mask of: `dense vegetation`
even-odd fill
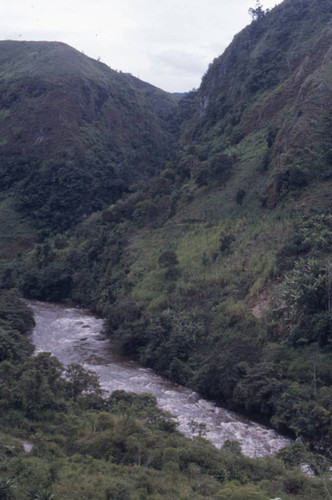
[[[314,457],[300,442],[283,450],[277,458],[252,459],[242,456],[237,442],[227,442],[219,451],[201,437],[186,439],[177,430],[171,417],[157,408],[154,398],[147,394],[137,395],[115,390],[110,397],[103,399],[96,375],[85,371],[78,365],[62,366],[57,359],[44,352],[32,358],[26,348],[29,343],[25,332],[33,323],[31,312],[20,302],[13,292],[2,292],[0,298],[0,311],[1,331],[5,329],[12,342],[1,340],[0,381],[1,430],[0,435],[0,498],[5,499],[99,499],[129,500],[142,499],[204,499],[208,498],[234,500],[244,499],[263,500],[279,494],[286,500],[299,499],[325,498],[327,464],[323,457]],[[304,461],[308,462],[319,475],[316,479],[308,479],[297,466]]]
[[[6,291],[16,286],[25,296],[45,300],[70,299],[104,315],[109,335],[118,341],[124,352],[176,382],[193,387],[208,398],[263,421],[284,433],[301,438],[302,446],[331,459],[332,439],[332,288],[331,121],[332,95],[330,61],[331,55],[331,2],[327,0],[285,0],[280,6],[259,15],[210,66],[199,89],[184,96],[176,107],[173,98],[130,76],[115,73],[79,54],[80,74],[87,86],[97,70],[97,87],[107,88],[106,76],[128,82],[116,88],[118,120],[140,123],[133,99],[148,107],[147,123],[154,115],[152,128],[158,130],[157,147],[141,133],[144,127],[122,138],[125,127],[119,126],[116,143],[104,141],[104,128],[111,115],[100,115],[97,108],[88,129],[80,129],[79,140],[62,154],[49,146],[25,155],[13,142],[6,142],[0,160],[1,196],[0,203],[1,285]],[[72,389],[65,390],[62,381],[52,401],[71,399],[67,412],[92,412],[96,420],[99,411],[110,412],[107,404],[73,397]],[[212,490],[198,495],[216,498],[251,498],[239,485],[227,483],[228,493],[222,493],[221,476],[207,468]],[[177,469],[171,472],[179,483],[189,485],[182,498],[195,498],[193,482],[180,452],[175,450]],[[26,362],[30,350],[16,331],[11,363]],[[161,454],[148,474],[153,484],[151,498],[168,495],[158,489]],[[174,449],[184,441],[172,427],[163,446]],[[6,384],[16,384],[25,368],[14,368]],[[296,491],[264,490],[264,483],[258,486],[269,495],[290,495]],[[211,449],[216,463],[223,462],[230,449],[219,454]],[[34,53],[34,72],[45,63],[45,53],[41,59]],[[18,404],[22,420],[39,416],[26,414],[23,403]],[[246,459],[237,457],[250,482],[252,478],[246,467]],[[136,463],[132,486],[141,472],[142,463]],[[10,115],[5,105],[0,116],[7,125]],[[178,446],[208,446],[200,440]],[[329,492],[313,494],[311,498],[329,498]],[[134,498],[135,487],[128,486],[127,498]],[[63,465],[72,452],[64,446]],[[294,450],[279,457],[293,461]],[[137,427],[146,428],[146,412]],[[142,162],[137,162],[132,151],[140,151]],[[87,450],[92,460],[103,458]],[[58,367],[59,380],[63,380],[62,368]],[[59,84],[60,88],[68,76],[66,72]],[[261,498],[259,492],[252,492],[252,498]],[[54,413],[49,417],[55,430]],[[7,409],[17,403],[8,400]],[[240,477],[231,478],[246,484]]]
[[[113,70],[102,63],[93,60],[62,43],[1,41],[0,46],[0,172],[0,191],[3,196],[14,197],[16,210],[32,217],[36,225],[46,231],[63,231],[91,213],[116,201],[134,180],[147,178],[156,173],[164,161],[171,156],[173,139],[168,118],[176,107],[177,98],[131,76]]]

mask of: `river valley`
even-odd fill
[[[188,437],[192,437],[192,421],[204,424],[206,431],[205,437],[219,448],[227,440],[238,440],[244,454],[253,458],[274,453],[291,442],[272,430],[217,406],[213,403],[203,399],[190,389],[175,385],[159,376],[149,369],[144,368],[119,354],[110,341],[103,334],[103,320],[95,317],[82,309],[54,304],[29,301],[28,303],[34,312],[36,324],[32,334],[32,339],[37,352],[50,352],[64,364],[81,363],[86,369],[95,371],[100,378],[100,383],[105,393],[110,393],[114,390],[122,390],[139,393],[151,393],[156,397],[159,407],[173,414],[177,420],[179,430]]]

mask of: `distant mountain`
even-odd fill
[[[72,213],[80,217],[117,199],[130,183],[154,175],[171,156],[173,141],[168,122],[170,115],[175,109],[177,101],[175,97],[129,75],[114,71],[104,64],[89,58],[65,44],[56,42],[25,42],[1,41],[0,46],[0,159],[2,166],[0,177],[3,190],[20,181],[22,186],[17,190],[26,198],[30,198],[29,188],[34,192],[35,206],[29,206],[30,201],[22,202],[27,211],[37,214],[44,202],[35,190],[36,178],[40,181],[40,188],[44,195],[48,185],[52,184],[52,192],[70,187],[71,191],[68,196],[84,198],[82,203],[71,204]],[[59,225],[65,228],[69,224],[68,220]]]

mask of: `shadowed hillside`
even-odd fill
[[[140,82],[129,75],[117,72],[62,43],[40,42],[17,42],[5,41],[0,43],[0,134],[1,190],[13,189],[17,198],[19,210],[31,215],[45,228],[64,229],[80,218],[118,199],[132,181],[154,176],[171,155],[172,138],[167,121],[176,104],[176,98],[148,84]]]

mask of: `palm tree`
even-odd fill
[[[50,489],[46,488],[39,489],[37,488],[33,488],[28,491],[27,496],[30,500],[52,500],[54,499],[54,495]]]
[[[9,500],[14,498],[13,488],[17,487],[16,486],[14,479],[10,479],[1,477],[3,478],[0,478],[0,499],[3,500]]]

